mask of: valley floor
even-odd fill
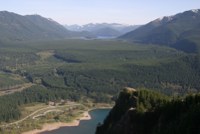
[[[49,102],[49,104],[38,103],[26,105],[22,108],[22,117],[20,120],[9,123],[5,123],[0,126],[1,129],[0,134],[8,134],[12,133],[19,134],[37,134],[42,132],[49,131],[57,129],[61,127],[72,126],[78,126],[80,121],[83,120],[90,120],[91,118],[88,112],[91,110],[95,109],[104,108],[111,108],[112,105],[108,104],[84,104],[72,102],[68,102],[64,104],[60,102],[57,103]]]
[[[62,122],[58,122],[49,124],[44,124],[42,127],[42,129],[37,129],[22,133],[23,134],[36,134],[47,131],[51,131],[57,129],[59,129],[61,127],[67,127],[74,126],[78,126],[81,120],[90,120],[91,118],[87,110],[86,112],[85,112],[79,117],[71,122],[66,123]]]

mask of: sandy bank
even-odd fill
[[[39,130],[39,129],[32,130],[27,132],[21,133],[24,134],[38,134],[42,132],[56,130],[54,129],[59,129],[61,127],[65,127],[70,126],[68,127],[73,126],[78,126],[80,122],[80,120],[89,120],[91,119],[91,115],[90,117],[88,110],[87,112],[84,112],[82,116],[83,117],[78,118],[72,122],[66,123],[59,122],[57,123],[45,124],[41,127],[43,128]]]

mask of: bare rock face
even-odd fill
[[[136,111],[137,101],[138,98],[137,97],[138,93],[136,89],[128,87],[126,87],[121,90],[121,91],[115,105],[111,111],[107,118],[102,126],[99,126],[98,125],[96,134],[102,134],[105,132],[105,134],[109,134],[113,133],[118,134],[131,134],[130,131],[131,130],[133,129],[131,125],[132,114],[133,116]],[[105,130],[106,130],[108,131],[104,131]],[[125,113],[127,114],[124,114]]]
[[[130,92],[130,93],[133,92],[137,92],[137,90],[133,88],[129,87],[124,87],[126,88],[122,89],[123,91]]]
[[[138,91],[134,89],[129,87],[124,87],[121,91],[115,105],[111,111],[102,125],[97,127],[97,129],[96,134],[152,134],[159,118],[159,110],[158,112],[154,112],[154,108],[158,105],[163,105],[165,101],[165,97],[159,94],[152,91],[142,90],[138,90]]]
[[[126,113],[117,124],[114,128],[114,130],[113,128],[115,134],[136,134],[136,132],[134,132],[138,129],[136,128],[132,125],[132,118],[136,112],[136,109],[134,108],[130,108]]]

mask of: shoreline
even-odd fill
[[[91,119],[91,115],[90,117],[89,112],[91,110],[84,112],[81,117],[78,118],[71,122],[67,123],[59,122],[53,123],[49,123],[42,125],[42,129],[36,129],[21,133],[24,134],[39,134],[43,132],[46,132],[58,129],[62,127],[66,127],[79,126],[81,120],[89,120]]]

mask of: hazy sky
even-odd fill
[[[200,8],[200,0],[1,0],[0,7],[1,11],[5,10],[23,15],[30,14],[38,14],[48,18],[52,18],[62,24],[84,24],[92,22],[95,23],[107,22],[109,23],[116,22],[114,23],[133,24],[143,24],[148,22],[152,20],[163,16],[172,15],[187,10]]]

